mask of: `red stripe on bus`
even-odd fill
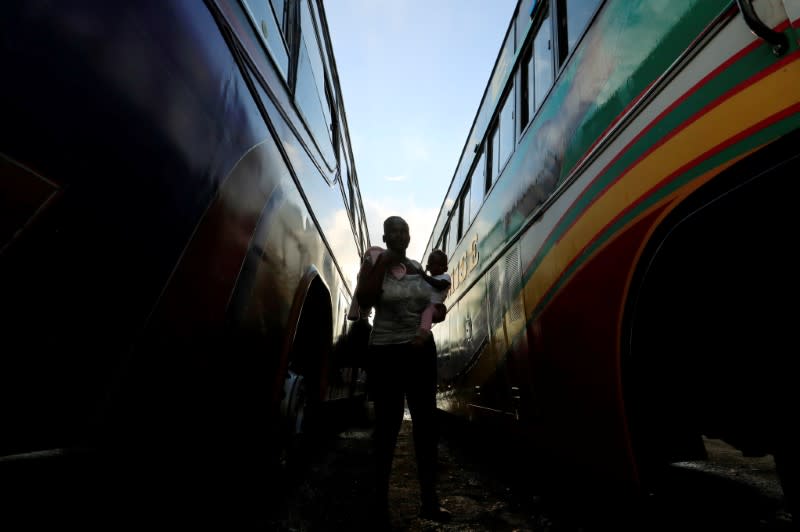
[[[776,71],[800,57],[800,49],[792,54],[752,76],[708,104],[687,120],[649,148],[615,178],[607,184],[585,208],[584,212],[615,184],[632,170],[636,166],[661,146],[724,102]],[[609,169],[645,132],[650,130],[656,123],[662,120],[667,113],[672,111],[676,106],[687,98],[690,94],[686,93],[666,109],[624,149],[609,163],[601,171],[592,183],[593,183]],[[710,73],[701,83],[706,84],[711,78]],[[575,204],[585,194],[586,190],[577,198]],[[574,221],[565,231],[569,230],[576,222]],[[697,92],[694,86],[691,92]]]
[[[596,236],[585,245],[566,266],[545,292],[540,301],[546,300],[552,290],[561,280],[566,272],[576,264],[586,251],[590,247],[611,227],[630,212],[634,210],[658,190],[683,173],[727,148],[769,126],[800,111],[800,103],[796,103],[744,130],[685,164],[660,181],[623,210],[597,232]]]
[[[265,190],[260,187],[261,183],[244,170],[240,161],[231,171],[200,221],[167,283],[154,312],[151,327],[159,328],[163,323],[169,323],[177,338],[194,336],[198,331],[216,326],[223,320],[231,294],[250,246],[252,237],[272,190]],[[258,198],[256,208],[239,205],[234,198],[241,197]]]
[[[596,194],[594,199],[580,212],[584,212],[592,205],[614,184],[630,171],[634,166],[660,146],[723,102],[756,82],[800,57],[800,50],[797,50],[738,85],[707,105],[669,134],[653,145],[600,191]],[[584,189],[571,205],[576,205],[586,195],[593,184],[606,174],[610,167],[618,161],[637,142],[667,115],[716,76],[747,54],[763,44],[762,40],[757,40],[736,53],[705,76],[695,85],[661,112],[658,116],[645,127],[610,161]],[[570,212],[568,208],[556,223],[545,241],[550,238]],[[577,221],[577,216],[553,244],[557,244],[561,239]],[[527,265],[525,272],[540,258],[541,249]],[[779,26],[786,26],[788,21]]]

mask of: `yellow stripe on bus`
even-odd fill
[[[653,186],[688,162],[715,148],[730,138],[796,103],[800,92],[800,61],[796,60],[724,101],[657,148],[632,168],[588,208],[547,254],[525,287],[525,298],[529,309],[535,309],[542,298],[567,267],[601,230],[608,224],[626,207],[645,195]],[[686,186],[695,188],[721,171],[721,167],[705,174]]]

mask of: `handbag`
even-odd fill
[[[372,326],[367,318],[362,318],[352,322],[346,334],[346,342],[347,358],[351,367],[356,367],[366,369],[368,365],[369,340],[372,329]]]

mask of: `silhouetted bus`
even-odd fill
[[[783,476],[793,476],[798,445],[793,428],[798,413],[791,398],[797,377],[790,363],[790,313],[782,309],[796,280],[785,248],[794,240],[791,208],[800,147],[800,4],[797,0],[652,2],[647,0],[522,0],[517,5],[427,247],[448,252],[453,280],[447,320],[434,328],[439,352],[439,408],[461,416],[510,426],[531,437],[527,448],[540,463],[598,479],[605,486],[650,486],[664,464],[704,455],[702,436],[724,439],[748,454],[774,453]]]
[[[333,348],[346,334],[346,315],[361,254],[369,242],[337,72],[321,0],[179,0],[166,2],[13,2],[3,5],[0,166],[0,446],[3,464],[33,464],[76,453],[101,451],[128,457],[138,454],[202,458],[204,475],[214,462],[222,470],[247,463],[257,477],[255,460],[279,456],[293,434],[303,432],[310,415],[332,400],[364,397],[362,372]]]

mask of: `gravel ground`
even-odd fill
[[[390,497],[392,531],[503,531],[572,532],[595,530],[745,530],[792,531],[791,515],[785,512],[782,495],[771,458],[743,459],[739,453],[718,440],[707,440],[711,461],[676,464],[663,492],[650,498],[634,511],[618,514],[610,520],[606,512],[601,520],[583,501],[557,499],[537,494],[531,483],[514,475],[513,458],[494,452],[477,452],[481,445],[465,445],[464,432],[443,428],[439,450],[439,491],[442,502],[452,513],[452,520],[444,524],[418,518],[418,491],[410,421],[405,420],[401,429],[393,467]],[[267,523],[268,529],[293,531],[372,530],[367,519],[371,470],[370,427],[366,421],[332,433],[309,451],[303,464],[290,472],[275,511]],[[500,463],[497,457],[513,461]]]
[[[486,440],[458,425],[444,424],[439,449],[439,491],[442,502],[452,513],[452,521],[443,524],[418,518],[418,489],[410,421],[403,422],[395,456],[390,493],[392,531],[488,531],[585,532],[597,530],[674,531],[794,531],[771,457],[747,458],[717,439],[705,441],[711,460],[675,464],[662,490],[633,507],[602,503],[603,493],[589,494],[590,500],[554,495],[521,468],[519,459],[508,449],[509,441],[494,433]],[[184,478],[182,489],[170,490],[159,477],[145,484],[121,485],[112,471],[93,472],[93,464],[79,456],[64,461],[39,463],[35,468],[0,467],[0,530],[147,530],[151,528],[292,531],[374,531],[368,520],[370,483],[372,477],[371,428],[368,417],[358,422],[324,431],[285,468],[278,490],[272,477],[263,479],[261,488],[243,478],[237,483],[222,483],[216,495],[197,498],[190,496],[193,478],[203,479],[208,473],[202,460],[197,462],[196,476]],[[147,504],[153,491],[171,494],[163,507]],[[212,526],[207,516],[217,517],[219,526]]]

